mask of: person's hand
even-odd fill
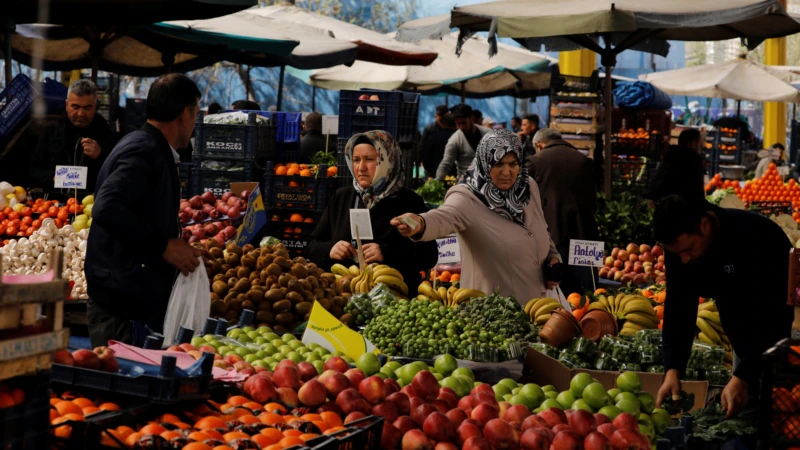
[[[177,238],[168,239],[167,247],[162,256],[165,261],[180,271],[184,275],[191,273],[199,266],[200,262],[198,258],[203,255],[203,250],[193,247],[184,240]]]
[[[721,394],[721,408],[726,411],[726,419],[729,419],[737,415],[748,402],[748,388],[747,383],[740,378],[733,376]]]
[[[546,288],[549,290],[554,289],[559,286],[560,282],[551,281],[547,281],[546,284]],[[554,257],[549,260],[549,264],[552,266],[561,262],[556,258]]]
[[[365,263],[369,264],[375,262],[383,262],[383,256],[379,244],[375,243],[370,243],[362,245],[362,250],[364,254]]]
[[[96,159],[100,156],[101,150],[100,146],[98,142],[90,138],[82,138],[81,142],[85,155],[92,159]]]
[[[332,248],[330,252],[330,259],[340,261],[350,258],[355,258],[357,254],[356,250],[353,247],[350,242],[342,241],[338,241]]]
[[[526,136],[525,132],[521,131],[519,131],[518,133],[517,131],[518,138],[522,141],[524,141],[526,137]]]
[[[399,233],[405,237],[409,237],[414,235],[418,233],[422,230],[423,223],[423,219],[419,216],[411,213],[407,213],[400,216],[394,218],[390,221],[390,225],[396,227]],[[413,229],[403,222],[402,221],[402,217],[408,217],[412,219],[418,223],[417,227]]]
[[[681,384],[678,371],[675,369],[670,369],[666,374],[663,382],[656,396],[656,407],[661,409],[663,401],[668,397],[671,397],[674,402],[680,400]]]

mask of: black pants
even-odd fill
[[[88,327],[91,343],[93,347],[104,346],[108,345],[108,340],[115,340],[129,344],[133,344],[133,328],[131,318],[126,318],[110,312],[102,306],[94,302],[90,299],[87,306]]]

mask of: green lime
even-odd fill
[[[561,392],[557,395],[556,400],[562,405],[564,409],[570,408],[575,402],[577,400],[573,394],[569,390]]]
[[[357,368],[363,371],[367,376],[371,376],[381,371],[381,365],[379,360],[377,356],[373,353],[364,353],[357,359],[355,364]]]
[[[239,356],[243,357],[252,353],[252,352],[249,348],[245,347],[238,347],[233,351]]]
[[[495,397],[498,402],[503,401],[504,396],[507,395],[511,394],[511,390],[506,386],[502,384],[497,384],[493,386],[494,394],[495,392]]]
[[[450,374],[453,376],[462,376],[468,378],[474,383],[475,379],[474,375],[470,369],[466,368],[457,368]]]
[[[636,395],[626,392],[621,392],[621,393],[617,395],[614,399],[615,403],[620,401],[623,400],[627,400],[635,402],[638,404],[639,402],[638,398]]]
[[[593,413],[595,412],[593,408],[583,399],[577,399],[572,405],[571,409],[576,410],[584,410]]]
[[[261,326],[256,330],[259,334],[263,336],[267,334],[272,332],[272,331],[269,327],[265,326]]]
[[[255,361],[261,359],[257,354],[249,354],[244,356],[244,361],[250,364],[251,364]]]
[[[260,338],[261,336],[257,331],[253,330],[246,333],[247,336],[252,339]]]
[[[264,335],[264,337],[270,341],[279,340],[280,340],[280,336],[273,332],[269,332]]]
[[[642,412],[646,414],[651,414],[655,408],[655,400],[651,394],[644,392],[640,392],[637,396],[640,403]]]
[[[257,337],[252,341],[256,344],[261,345],[267,344],[269,341],[265,338],[261,336]]]
[[[321,358],[315,353],[311,352],[304,354],[305,359],[307,362],[311,362],[319,360],[321,360]]]
[[[563,410],[564,409],[563,407],[557,400],[553,399],[546,399],[540,406],[540,410],[545,410],[551,408],[555,408]]]
[[[402,364],[396,361],[389,361],[383,366],[391,368],[391,370],[395,371],[401,367],[403,365]]]
[[[607,405],[599,409],[598,413],[606,416],[612,421],[622,412],[619,408],[614,405]]]
[[[238,339],[243,333],[243,331],[242,330],[237,328],[237,329],[230,330],[226,335],[226,336],[234,339]]]
[[[458,397],[462,397],[463,387],[462,383],[458,378],[451,376],[444,378],[440,384],[441,387],[446,387],[451,389],[455,392]]]
[[[537,406],[530,398],[523,395],[517,394],[519,395],[513,395],[508,402],[512,405],[522,405],[529,409],[533,409]],[[563,409],[563,408],[559,403],[559,407]]]
[[[500,384],[504,385],[510,389],[514,389],[518,387],[518,385],[514,380],[509,378],[505,378],[498,382],[498,384]]]
[[[257,360],[250,364],[254,367],[261,367],[267,369],[269,369],[269,363],[263,360]]]
[[[443,354],[435,359],[434,364],[435,369],[440,373],[448,377],[452,372],[458,368],[458,364],[456,358],[449,354]]]
[[[599,383],[590,383],[583,391],[583,398],[589,406],[596,410],[604,406],[608,398],[607,392],[604,386]]]
[[[588,385],[593,383],[593,380],[591,376],[585,373],[580,373],[575,375],[570,382],[570,390],[576,398],[581,398],[584,390]]]
[[[296,363],[300,363],[300,362],[304,361],[304,357],[299,353],[295,352],[291,352],[286,355],[288,359],[289,359]]]
[[[269,342],[276,348],[279,348],[285,345],[285,344],[286,343],[279,339],[274,339]]]
[[[638,374],[634,372],[624,372],[617,377],[617,386],[621,391],[625,392],[629,392],[634,394],[638,394],[641,390],[642,386],[642,381]]]
[[[502,401],[505,401],[510,403],[511,400],[514,396],[511,394],[506,394],[505,396],[504,394]]]

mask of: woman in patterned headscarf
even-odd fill
[[[391,135],[383,131],[371,131],[355,135],[348,141],[345,150],[346,160],[353,176],[353,185],[339,189],[332,197],[313,234],[309,252],[311,260],[324,268],[329,268],[333,263],[357,264],[356,240],[351,231],[350,209],[369,209],[373,239],[362,239],[362,247],[366,263],[386,264],[400,271],[408,287],[409,295],[415,296],[420,279],[420,273],[432,268],[437,261],[438,253],[435,242],[415,243],[411,245],[390,223],[392,218],[407,211],[422,213],[428,211],[422,199],[414,191],[404,188],[404,177],[401,151],[397,143]],[[359,235],[367,235],[367,230],[359,230]]]
[[[455,233],[460,244],[462,268],[460,283],[462,287],[473,288],[488,293],[499,289],[501,294],[513,296],[523,306],[529,299],[546,296],[546,289],[557,286],[560,257],[549,235],[542,210],[538,187],[523,164],[524,157],[519,138],[509,129],[490,130],[481,140],[472,163],[458,184],[448,191],[443,205],[436,210],[419,215],[411,213],[404,214],[419,223],[414,228],[403,222],[401,216],[391,221],[400,233],[417,241],[429,241]]]

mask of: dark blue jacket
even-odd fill
[[[163,318],[177,271],[162,258],[168,239],[179,237],[180,229],[177,217],[180,199],[180,187],[176,164],[168,142],[161,131],[146,123],[141,130],[130,133],[119,142],[110,154],[99,172],[95,202],[92,213],[93,221],[88,241],[85,268],[88,292],[91,299],[114,313],[157,325]]]

